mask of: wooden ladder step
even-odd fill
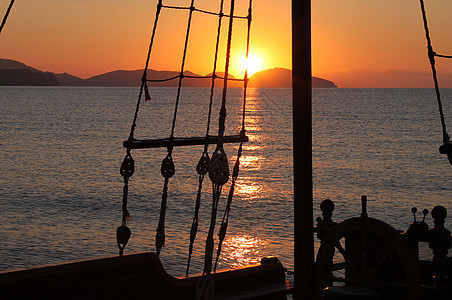
[[[131,141],[127,140],[123,142],[123,146],[128,149],[135,149],[156,148],[167,147],[190,146],[197,145],[214,144],[218,144],[219,136],[205,136],[203,137],[180,137],[157,139],[153,139],[141,140],[135,139]],[[248,142],[249,138],[245,135],[229,135],[227,136],[223,136],[223,143],[233,143]]]

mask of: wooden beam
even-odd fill
[[[127,140],[123,142],[123,146],[128,149],[134,149],[157,148],[166,147],[189,146],[197,145],[214,144],[218,144],[218,136],[211,136],[205,137],[198,137],[168,138],[160,139],[138,140],[135,139],[131,141]],[[231,135],[229,136],[223,136],[223,143],[233,143],[248,142],[249,138],[245,135]]]
[[[292,43],[293,105],[293,137],[294,183],[294,260],[295,278],[294,299],[321,299],[316,287],[314,261],[313,218],[312,166],[312,84],[311,61],[311,0],[292,0]]]

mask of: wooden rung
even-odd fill
[[[452,144],[447,144],[443,145],[439,147],[439,151],[441,154],[445,154],[452,153]]]
[[[207,137],[193,137],[175,138],[171,139],[169,138],[159,139],[123,141],[123,146],[128,149],[139,149],[152,148],[186,146],[198,145],[213,144],[218,144],[218,136],[211,136]],[[228,136],[223,136],[223,143],[231,143],[248,142],[249,138],[245,135],[232,135]]]

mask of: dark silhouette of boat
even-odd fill
[[[293,29],[293,91],[294,207],[295,279],[293,287],[286,282],[284,268],[276,257],[263,258],[259,264],[240,268],[219,271],[212,274],[216,292],[204,297],[218,299],[285,299],[287,293],[293,293],[295,299],[364,299],[451,299],[451,259],[447,257],[451,244],[451,233],[444,226],[447,213],[444,207],[438,206],[431,211],[435,225],[431,230],[424,221],[413,221],[407,231],[402,234],[389,225],[367,215],[367,199],[363,196],[361,216],[335,223],[332,217],[334,203],[328,199],[321,203],[323,218],[317,218],[317,227],[313,227],[311,120],[311,51],[310,0],[292,0]],[[115,299],[129,297],[136,299],[195,299],[200,287],[202,274],[177,278],[166,273],[156,253],[141,253],[128,255],[100,258],[0,272],[0,289],[2,299]],[[425,241],[433,251],[433,261],[419,260],[419,245]],[[314,231],[322,242],[315,261],[314,256]],[[138,148],[147,142],[128,140]],[[342,255],[342,261],[334,261],[334,253]],[[157,141],[165,146],[169,141]],[[184,139],[181,143],[193,143]],[[340,276],[335,275],[338,271],[342,272]]]

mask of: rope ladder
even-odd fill
[[[128,195],[128,182],[134,171],[134,161],[131,154],[132,149],[167,148],[167,153],[162,162],[161,171],[164,181],[159,219],[155,241],[156,253],[160,253],[165,244],[165,218],[170,178],[176,173],[172,155],[174,147],[200,145],[204,146],[201,157],[196,167],[198,182],[193,221],[191,226],[189,252],[186,271],[188,277],[191,257],[198,228],[200,203],[202,196],[202,188],[204,179],[207,174],[212,182],[212,207],[210,225],[206,239],[203,278],[199,284],[200,294],[206,295],[212,292],[213,287],[209,276],[212,270],[214,247],[213,237],[215,229],[217,210],[223,187],[230,179],[228,160],[223,145],[230,143],[239,143],[238,150],[231,178],[231,184],[227,195],[226,206],[221,224],[214,270],[215,271],[221,250],[221,246],[226,234],[235,184],[239,174],[239,167],[243,143],[248,141],[245,128],[245,123],[248,75],[247,69],[243,78],[229,78],[229,70],[234,20],[247,20],[246,51],[246,60],[249,54],[252,0],[249,0],[248,14],[244,16],[235,15],[235,0],[230,0],[230,10],[228,14],[224,14],[224,0],[220,1],[218,12],[204,10],[195,7],[195,0],[191,0],[190,6],[179,6],[165,5],[162,0],[158,0],[157,7],[139,93],[134,116],[128,139],[122,143],[126,150],[126,155],[120,169],[120,173],[124,177],[123,200],[122,210],[123,210],[122,224],[117,230],[117,241],[120,255],[122,255],[131,233],[127,225],[130,214],[127,209]],[[160,79],[149,78],[147,73],[160,16],[164,10],[178,10],[187,11],[188,17],[185,35],[185,39],[179,75]],[[168,138],[158,139],[136,139],[134,135],[141,103],[151,99],[148,83],[170,81],[177,80],[177,91],[172,120],[171,130]],[[210,79],[209,110],[206,125],[206,136],[178,137],[174,136],[184,78],[197,79]],[[192,21],[197,14],[210,15],[218,18],[218,27],[216,37],[214,58],[211,75],[205,76],[184,75],[189,45]],[[227,102],[228,81],[239,81],[243,83],[243,91],[241,125],[240,133],[234,135],[225,135],[226,106]],[[211,135],[210,130],[215,83],[219,80],[223,83],[217,135]],[[217,75],[219,51],[222,25],[224,18],[228,19],[225,65],[224,76]],[[210,158],[209,154],[209,145],[217,145]]]

